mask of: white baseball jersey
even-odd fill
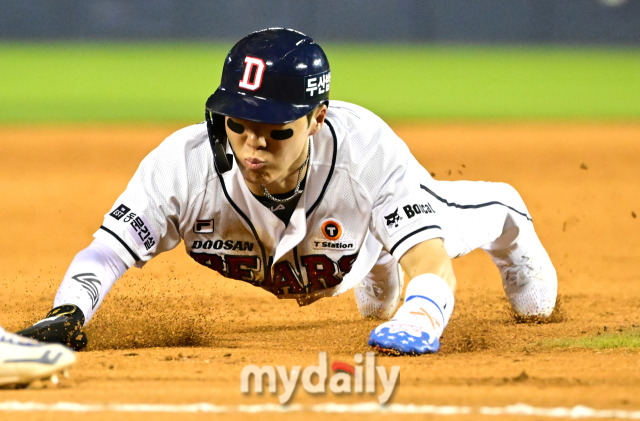
[[[170,136],[144,159],[125,191],[117,200],[94,237],[111,247],[128,266],[139,266],[160,253],[175,248],[183,239],[187,252],[194,260],[227,277],[247,282],[265,289],[281,298],[295,298],[302,305],[324,296],[339,294],[356,285],[371,270],[383,247],[398,259],[411,247],[423,241],[438,237],[444,238],[449,255],[455,257],[483,244],[483,238],[472,243],[462,241],[459,226],[468,231],[476,223],[453,221],[456,207],[435,192],[436,182],[411,154],[408,148],[379,117],[359,106],[332,100],[322,131],[311,138],[311,154],[305,188],[287,226],[256,198],[249,190],[237,166],[222,175],[215,171],[205,123],[197,124],[183,129]]]

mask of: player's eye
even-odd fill
[[[242,134],[244,132],[245,128],[242,124],[236,122],[229,118],[227,120],[227,127],[232,131],[238,134]]]
[[[271,138],[275,140],[283,140],[288,139],[292,137],[294,133],[292,129],[288,128],[290,129],[278,130],[272,130],[270,134]]]

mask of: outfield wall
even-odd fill
[[[80,39],[85,40],[146,40],[161,39],[234,40],[251,31],[270,26],[286,26],[299,29],[322,41],[374,41],[454,43],[606,44],[640,45],[640,0],[337,0],[310,1],[306,0],[159,0],[149,1],[127,0],[0,0],[0,40]]]

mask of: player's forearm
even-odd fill
[[[85,326],[92,317],[115,282],[125,273],[127,269],[124,263],[109,247],[95,240],[91,245],[77,254],[68,269],[54,299],[54,307],[69,304],[76,305],[83,312],[85,319]]]
[[[447,324],[453,310],[456,281],[451,260],[446,251],[443,241],[438,237],[418,244],[407,251],[400,260],[400,263],[411,279],[406,287],[405,296],[405,304],[417,297],[424,299],[420,302],[426,305],[421,307],[414,302],[411,306],[419,308],[423,314],[432,313],[428,319],[440,318],[441,323],[436,323],[438,328],[431,332],[439,337]],[[437,309],[429,309],[427,302],[434,305]],[[412,309],[409,313],[416,314]]]
[[[435,238],[416,245],[407,251],[400,260],[400,264],[411,280],[421,275],[426,274],[433,274],[443,279],[454,293],[456,288],[456,280],[452,264],[442,241],[440,238]]]

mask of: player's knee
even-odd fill
[[[388,319],[392,317],[399,304],[402,292],[401,287],[397,282],[393,282],[382,285],[367,277],[354,290],[357,306],[359,311],[363,318]]]
[[[380,273],[371,272],[354,290],[356,302],[359,311],[363,318],[388,319],[392,317],[399,304],[403,287],[403,274],[398,266],[393,272],[381,279]]]
[[[386,320],[391,318],[397,306],[397,303],[390,302],[389,300],[382,299],[374,296],[361,287],[357,287],[355,290],[356,303],[360,313],[363,318],[380,319]]]
[[[404,274],[396,259],[386,251],[382,251],[375,265],[367,275],[355,289],[355,297],[357,306],[361,315],[365,318],[388,319],[392,317],[399,303],[403,289],[404,281]]]
[[[500,182],[494,183],[499,192],[499,197],[503,198],[505,204],[506,204],[517,209],[525,209],[525,205],[523,200],[519,192],[511,184]]]

